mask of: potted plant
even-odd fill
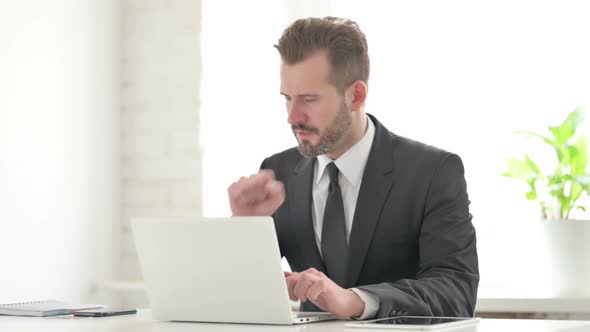
[[[583,294],[590,296],[590,288],[586,284],[590,277],[590,221],[583,221],[578,218],[590,210],[588,202],[590,195],[590,175],[587,170],[589,152],[585,136],[577,131],[584,118],[583,110],[579,108],[571,112],[560,125],[548,127],[548,134],[524,131],[517,132],[538,140],[549,147],[556,159],[555,168],[548,169],[547,165],[542,165],[537,162],[540,157],[525,153],[521,159],[512,158],[507,161],[507,169],[503,176],[526,182],[528,189],[525,194],[526,199],[539,202],[541,219],[548,221],[534,226],[541,227],[544,234],[546,271],[558,296],[576,296]]]
[[[549,126],[550,136],[528,131],[518,132],[539,139],[551,147],[557,159],[557,165],[552,172],[543,172],[538,165],[529,154],[525,153],[523,159],[510,158],[507,163],[507,171],[502,175],[524,181],[530,189],[525,194],[527,199],[539,201],[542,218],[548,220],[569,220],[575,210],[588,211],[588,207],[578,203],[584,192],[588,195],[590,194],[590,175],[586,170],[588,162],[588,151],[585,135],[576,135],[576,131],[583,120],[584,116],[583,111],[579,108],[569,114],[560,126]],[[545,195],[539,195],[539,189],[544,190]]]

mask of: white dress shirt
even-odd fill
[[[312,190],[313,200],[312,206],[313,210],[312,216],[317,246],[321,256],[321,238],[324,212],[328,193],[329,182],[329,175],[325,171],[326,167],[330,162],[334,162],[339,170],[339,185],[341,190],[344,209],[345,223],[347,238],[347,244],[349,239],[358,196],[365,168],[367,162],[374,137],[375,129],[374,124],[367,116],[367,128],[365,133],[361,140],[354,145],[342,155],[338,159],[334,160],[325,155],[319,155],[315,164],[313,186]],[[354,288],[352,289],[365,303],[365,309],[360,319],[366,319],[374,317],[379,307],[379,301],[377,296],[373,294],[359,289]]]

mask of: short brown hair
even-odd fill
[[[283,61],[288,64],[295,64],[303,60],[315,51],[326,50],[331,67],[330,81],[341,93],[356,80],[360,80],[368,84],[370,66],[367,43],[365,35],[354,21],[342,18],[333,17],[296,19],[283,33],[276,46]]]

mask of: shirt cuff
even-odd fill
[[[360,289],[354,288],[349,289],[355,293],[362,299],[365,304],[364,313],[359,317],[354,317],[353,319],[363,320],[368,319],[374,318],[379,308],[379,300],[378,296],[372,293]]]
[[[301,311],[301,303],[300,301],[296,301],[290,300],[290,304],[292,311]]]

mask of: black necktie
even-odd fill
[[[333,161],[327,165],[330,181],[323,222],[322,236],[321,243],[323,260],[328,272],[328,276],[341,287],[345,287],[347,271],[348,255],[346,240],[346,232],[344,210],[341,191],[338,182],[338,178],[339,170]]]

